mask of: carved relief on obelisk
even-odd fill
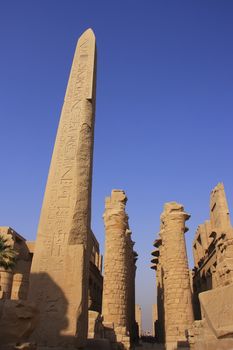
[[[81,346],[85,343],[87,333],[88,297],[88,238],[90,230],[91,202],[92,171],[94,128],[96,67],[95,38],[92,30],[88,28],[78,40],[61,115],[49,172],[39,224],[34,256],[32,265],[29,298],[36,302],[40,310],[41,318],[39,326],[33,337],[40,346],[50,347]]]

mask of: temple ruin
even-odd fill
[[[190,339],[191,347],[196,350],[202,348],[205,350],[210,348],[229,349],[233,348],[233,304],[232,300],[233,290],[233,228],[231,225],[228,206],[223,184],[219,183],[211,192],[210,201],[210,220],[198,226],[193,243],[193,253],[195,265],[193,271],[193,301],[195,317],[195,321],[190,332]]]
[[[110,197],[106,197],[104,214],[105,232],[104,277],[103,296],[103,306],[102,311],[106,337],[110,340],[114,349],[122,348],[123,349],[130,349],[130,346],[135,337],[136,320],[135,319],[135,286],[134,281],[136,268],[135,266],[136,254],[133,249],[134,243],[131,239],[131,232],[129,228],[128,219],[125,209],[127,198],[123,190],[113,190]]]
[[[14,230],[10,227],[0,227],[0,235],[7,239],[8,242],[14,250],[18,253],[16,266],[11,270],[0,269],[1,294],[3,299],[22,300],[27,300],[29,288],[29,279],[34,251],[35,245],[35,241],[28,241]],[[88,310],[95,311],[101,314],[103,282],[102,269],[102,256],[99,249],[99,244],[91,230],[90,238],[91,250],[90,248],[91,254],[89,260],[89,272],[88,295]]]
[[[142,308],[135,303],[135,283],[137,254],[135,250],[126,209],[127,196],[123,190],[115,189],[105,201],[104,223],[105,229],[105,248],[104,261],[100,251],[99,244],[91,228],[91,206],[96,84],[96,52],[95,37],[92,29],[87,29],[78,40],[61,115],[45,191],[36,241],[28,241],[9,226],[0,226],[0,237],[17,253],[16,264],[10,268],[2,264],[0,270],[0,350],[62,350],[69,349],[128,350],[133,349],[142,335],[147,335],[142,329]],[[185,240],[186,222],[191,216],[185,212],[183,205],[176,202],[165,203],[160,219],[160,231],[154,242],[152,266],[156,276],[157,303],[152,306],[152,338],[167,350],[187,349],[198,350],[229,350],[233,348],[233,233],[226,196],[223,184],[219,183],[212,191],[210,197],[210,218],[197,227],[193,243],[194,269],[189,269]],[[104,263],[104,275],[101,274]]]
[[[6,239],[7,239],[9,245],[18,253],[16,265],[13,270],[8,270],[0,269],[0,277],[2,298],[7,299],[12,299],[16,300],[20,299],[22,300],[26,300],[28,295],[29,281],[33,252],[34,246],[33,242],[29,242],[25,240],[25,238],[20,235],[14,230],[10,227],[0,227],[0,235]]]
[[[161,224],[159,238],[154,245],[159,249],[152,253],[156,256],[152,261],[155,265],[156,269],[157,293],[157,298],[159,322],[157,331],[160,341],[165,342],[167,350],[171,350],[176,349],[178,345],[186,342],[186,330],[191,327],[193,320],[192,300],[188,264],[185,242],[184,234],[187,230],[184,222],[189,219],[189,215],[184,210],[183,206],[175,202],[165,203],[163,214],[161,214]]]
[[[184,211],[182,206],[174,202],[166,203],[161,218],[161,224],[159,236],[154,243],[155,248],[152,253],[153,259],[151,268],[156,271],[157,301],[157,312],[158,318],[155,322],[155,334],[158,341],[166,344],[166,350],[175,349],[180,349],[184,346],[193,350],[230,349],[233,345],[233,320],[232,313],[233,305],[231,296],[233,291],[233,229],[231,225],[228,206],[223,184],[219,183],[211,192],[210,201],[210,220],[206,221],[198,226],[193,243],[194,269],[189,271],[185,244],[184,233],[188,230],[184,222],[190,217]]]

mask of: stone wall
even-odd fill
[[[233,282],[233,229],[231,225],[229,211],[223,184],[219,183],[212,191],[210,197],[210,220],[198,226],[193,243],[194,266],[193,275],[194,304],[195,316],[196,320],[201,318],[200,307],[198,297],[199,293],[229,284]]]
[[[196,320],[189,332],[191,348],[197,350],[222,349],[230,349],[233,345],[233,325],[232,312],[233,304],[232,300],[233,282],[233,229],[231,225],[228,206],[223,184],[219,183],[212,191],[210,197],[210,220],[198,226],[193,243],[193,250],[195,266],[193,272],[193,301]]]
[[[3,297],[7,299],[20,299],[25,300],[27,299],[29,284],[29,277],[31,266],[33,251],[33,245],[31,242],[27,242],[23,237],[10,227],[0,227],[0,235],[7,239],[12,248],[18,253],[17,257],[16,264],[12,271],[4,271],[3,268],[0,272],[0,288],[3,292]]]
[[[0,289],[3,299],[25,300],[27,299],[29,287],[29,277],[34,251],[35,241],[25,241],[27,240],[10,227],[0,227],[0,235],[7,239],[12,248],[18,253],[16,263],[16,265],[12,271],[8,271],[0,270]],[[95,237],[94,233],[91,230],[90,235],[90,240],[91,252],[89,264],[89,310],[100,312],[101,314],[102,304],[103,278],[102,273],[102,256],[99,250],[99,244]]]
[[[91,230],[90,236],[91,252],[89,264],[89,278],[88,301],[88,309],[94,311],[101,313],[102,307],[102,296],[103,288],[102,265],[102,255],[100,255],[99,246],[99,244],[94,235],[92,231]]]

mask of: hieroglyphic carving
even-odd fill
[[[89,29],[79,38],[72,66],[59,125],[47,183],[41,214],[34,257],[32,267],[32,273],[46,272],[64,294],[64,299],[68,300],[67,318],[69,319],[69,326],[65,329],[63,327],[62,334],[76,335],[81,346],[85,337],[87,322],[87,300],[87,295],[88,259],[86,258],[90,225],[90,213],[92,164],[93,150],[95,98],[95,38],[93,32]],[[59,346],[59,337],[51,336],[45,324],[50,321],[48,315],[53,310],[59,310],[59,303],[61,303],[61,293],[51,299],[51,291],[46,291],[46,278],[41,277],[39,281],[32,280],[30,291],[30,298],[35,301],[41,299],[47,314],[41,317],[45,319],[44,327],[38,331],[37,341],[43,343],[46,337],[46,344],[53,346]],[[55,328],[62,330],[61,323],[58,318],[64,316],[57,313]],[[40,297],[38,290],[39,284],[44,289]],[[82,328],[82,332],[75,328],[77,324]],[[54,307],[48,307],[50,299]],[[77,309],[81,310],[77,317]]]

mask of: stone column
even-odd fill
[[[156,337],[157,336],[156,331],[156,325],[158,318],[157,304],[153,304],[152,307],[152,333],[153,337]]]
[[[3,298],[6,299],[10,299],[11,297],[12,286],[13,278],[13,272],[10,270],[6,270],[3,268],[1,268],[0,271],[0,289],[3,293]]]
[[[150,267],[156,271],[156,280],[157,300],[157,310],[158,318],[154,327],[157,340],[160,344],[165,342],[165,314],[164,291],[164,245],[162,241],[161,236],[162,224],[160,230],[159,238],[155,240],[153,245],[156,249],[152,252],[153,259],[151,261],[153,265]]]
[[[29,283],[29,279],[27,274],[18,273],[14,273],[13,278],[13,282],[11,294],[11,299],[16,300],[20,299],[23,300],[27,300],[28,288]]]
[[[128,307],[127,316],[127,330],[129,331],[130,337],[132,343],[136,341],[137,341],[137,333],[135,315],[135,284],[136,268],[137,254],[134,250],[133,248],[135,243],[132,241],[131,237],[132,231],[127,229],[126,232],[127,251],[126,255],[127,259],[126,264],[127,262],[127,274],[128,278],[127,279],[128,283],[127,290],[127,303]]]
[[[138,333],[139,339],[142,335],[142,313],[141,306],[137,304],[135,306],[135,310],[136,320],[138,327]]]
[[[163,284],[164,292],[165,334],[166,348],[167,350],[176,349],[179,342],[186,342],[186,332],[193,322],[193,315],[190,282],[187,256],[185,242],[184,233],[188,230],[185,226],[185,221],[189,219],[190,216],[185,212],[183,206],[175,202],[165,203],[163,214],[161,216],[162,227],[160,234],[163,244]]]
[[[59,125],[49,172],[41,213],[31,271],[29,299],[35,302],[40,310],[40,324],[34,334],[34,339],[39,346],[48,347],[82,347],[85,343],[87,335],[88,319],[88,278],[89,258],[88,243],[90,235],[91,200],[94,127],[96,66],[95,57],[95,37],[92,30],[88,28],[78,40],[70,75]]]
[[[130,342],[129,333],[127,329],[128,313],[128,292],[127,290],[129,277],[128,272],[127,252],[128,250],[127,243],[128,217],[125,211],[125,207],[127,198],[123,190],[113,190],[111,196],[111,197],[106,198],[105,205],[104,221],[105,225],[105,245],[104,268],[103,302],[102,313],[104,318],[105,332],[106,337],[111,339],[113,346],[117,347],[120,343],[123,349],[130,349]]]
[[[135,307],[136,303],[135,288],[135,282],[137,266],[136,267],[136,262],[138,258],[138,255],[136,251],[133,251],[132,270],[132,290],[132,294],[130,298],[131,306],[131,316],[132,314],[131,324],[132,326],[130,336],[131,336],[131,340],[134,344],[134,342],[138,342],[139,335],[138,334],[138,329],[136,320]],[[133,250],[133,246],[132,244],[132,248]]]

